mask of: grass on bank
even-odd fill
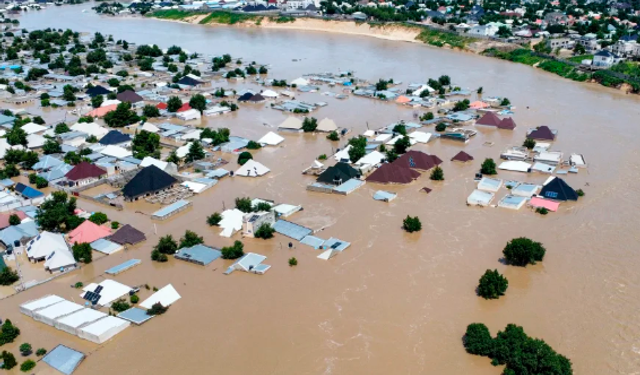
[[[176,20],[180,20],[200,14],[204,14],[201,12],[185,11],[183,10],[171,9],[169,10],[159,10],[151,13],[147,13],[147,16],[161,19]]]
[[[436,30],[428,29],[423,29],[420,33],[415,39],[424,43],[438,47],[442,47],[448,45],[453,48],[465,49],[468,44],[477,40],[474,38],[461,36],[453,33],[449,33]]]
[[[247,14],[243,14],[233,13],[221,11],[213,11],[200,21],[199,24],[203,24],[214,23],[232,25],[249,21],[256,21],[259,17],[255,15]]]

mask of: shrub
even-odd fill
[[[295,257],[291,257],[288,261],[289,265],[292,266],[297,266],[298,262],[296,258]]]
[[[436,181],[443,181],[444,179],[444,173],[442,169],[438,166],[436,166],[432,171],[430,175],[430,179]]]
[[[446,125],[445,123],[438,123],[435,128],[436,131],[441,132],[445,131],[447,126]]]
[[[90,216],[88,220],[98,225],[100,225],[105,223],[109,220],[108,219],[107,215],[101,212],[95,212]]]
[[[536,264],[536,262],[543,260],[546,250],[541,243],[533,241],[530,239],[522,237],[511,240],[508,242],[503,251],[505,259],[509,264],[524,267],[529,264]]]
[[[47,350],[43,348],[38,348],[36,352],[36,356],[40,357],[41,356],[45,355],[47,352]]]
[[[12,225],[19,225],[21,222],[21,220],[18,215],[14,214],[11,214],[9,218],[9,224]]]
[[[543,207],[540,207],[536,208],[535,212],[540,214],[542,215],[546,215],[550,212],[549,211],[547,208]]]
[[[8,343],[12,343],[20,334],[20,330],[15,326],[12,323],[8,318],[2,325],[0,329],[0,346]]]
[[[10,267],[6,267],[1,271],[0,272],[0,285],[7,286],[11,285],[19,280],[19,276],[17,272],[12,270]]]
[[[420,231],[422,227],[419,219],[417,216],[413,217],[412,217],[408,215],[403,221],[403,229],[408,232],[410,233],[418,231]]]
[[[111,304],[111,309],[112,309],[117,312],[122,312],[127,310],[131,307],[129,303],[128,303],[123,299],[119,299]]]
[[[473,323],[468,326],[463,341],[464,346],[466,351],[471,354],[485,356],[490,356],[493,351],[493,340],[487,327],[481,323]]]
[[[240,241],[236,240],[232,246],[228,247],[223,247],[221,250],[222,255],[220,256],[224,259],[236,259],[242,257],[244,254],[243,249],[243,245]]]
[[[214,212],[213,214],[207,217],[207,224],[210,226],[215,226],[219,224],[222,219],[222,215],[217,212]]]
[[[119,225],[119,222],[115,221],[111,222],[111,228],[114,230],[118,229]]]
[[[318,156],[318,160],[325,160],[327,159],[327,155],[326,154],[322,154]]]
[[[533,149],[536,145],[536,141],[530,138],[526,138],[524,142],[523,143],[523,147],[527,148],[528,149]]]
[[[273,238],[273,233],[274,235],[275,230],[270,224],[264,223],[255,231],[254,235],[256,239],[257,238],[260,238],[265,240],[268,239]]]
[[[27,343],[24,343],[20,345],[19,349],[20,353],[24,356],[28,356],[32,352],[32,348],[31,344]]]
[[[180,248],[191,247],[200,244],[204,243],[203,237],[199,236],[195,232],[188,230],[187,229],[184,235],[181,239]]]
[[[247,151],[243,151],[245,152],[240,153],[237,161],[239,165],[243,165],[249,160],[253,159],[253,157],[251,153]]]
[[[150,316],[164,314],[168,309],[168,307],[164,307],[160,302],[156,302],[158,303],[153,304],[151,308],[147,310],[147,315],[152,315]]]
[[[316,130],[317,126],[317,119],[316,119],[312,117],[305,117],[303,121],[302,128],[304,132],[312,132]]]
[[[139,301],[139,297],[135,294],[134,294],[130,296],[130,302],[133,304],[137,304]]]
[[[252,140],[250,141],[249,141],[246,147],[251,150],[256,150],[261,148],[261,145],[258,143]]]
[[[74,284],[74,288],[79,289],[83,287],[85,285],[81,282],[77,282]]]
[[[33,362],[35,361],[28,359],[30,360],[27,360],[21,364],[20,369],[23,372],[27,372],[31,370],[36,367],[36,362]]]
[[[14,355],[12,353],[5,351],[3,351],[0,357],[0,358],[4,363],[3,367],[2,368],[6,370],[10,370],[16,366],[17,366],[17,362]]]
[[[486,158],[483,162],[481,166],[481,170],[480,170],[482,174],[490,175],[494,175],[497,174],[496,169],[496,165],[495,161],[491,158]]]
[[[332,132],[328,134],[326,138],[331,141],[338,141],[339,139],[339,135],[336,131],[332,131]]]
[[[582,189],[578,189],[577,191],[576,189],[576,194],[580,197],[584,196],[585,194],[583,190]]]
[[[497,270],[486,270],[485,274],[480,278],[479,282],[478,291],[478,295],[486,299],[496,299],[503,295],[506,291],[508,287],[508,281],[503,275],[499,274]]]
[[[163,262],[167,262],[168,260],[168,259],[167,255],[162,253],[157,250],[153,250],[151,253],[151,257],[152,261]]]
[[[240,197],[235,199],[235,204],[237,209],[245,213],[249,213],[253,211],[252,203],[250,198],[247,197],[241,198]]]

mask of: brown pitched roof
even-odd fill
[[[463,151],[460,151],[459,153],[454,156],[451,160],[452,161],[456,161],[465,162],[474,160],[474,158],[470,155],[467,153]]]
[[[528,136],[528,138],[542,140],[554,140],[555,136],[551,130],[548,126],[539,126],[538,128],[531,132]]]
[[[501,121],[499,117],[493,112],[486,112],[485,115],[478,120],[476,121],[476,125],[494,126],[498,127]]]
[[[366,182],[375,182],[384,184],[389,183],[407,184],[420,177],[420,173],[407,167],[404,167],[395,163],[385,163],[379,168],[366,178]]]
[[[64,176],[69,180],[75,181],[83,179],[92,178],[97,178],[107,173],[106,171],[94,165],[84,161],[78,164]]]
[[[128,224],[127,224],[120,228],[117,232],[110,236],[109,240],[116,243],[123,245],[127,243],[133,245],[140,242],[146,240],[145,234],[137,229]]]
[[[498,124],[498,128],[501,129],[511,130],[515,129],[516,125],[513,119],[509,117],[502,119],[500,123]]]
[[[395,161],[392,164],[398,165],[402,167],[421,170],[428,170],[442,163],[441,159],[434,155],[430,155],[420,151],[408,151]]]
[[[129,90],[127,90],[120,93],[116,96],[117,100],[123,102],[136,103],[144,100],[141,96],[133,91]]]

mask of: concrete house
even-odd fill
[[[267,224],[271,226],[275,223],[275,215],[273,211],[265,211],[263,212],[251,213],[244,215],[243,220],[243,227],[242,232],[244,236],[250,237],[254,237],[255,231],[259,229],[263,224]]]

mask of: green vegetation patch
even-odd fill
[[[148,14],[149,17],[172,20],[180,20],[197,15],[202,13],[197,12],[180,10],[174,9],[168,10],[159,10],[152,13]]]
[[[477,40],[474,38],[468,37],[464,37],[456,34],[430,29],[424,29],[415,39],[425,43],[435,46],[439,47],[443,47],[444,45],[448,45],[453,48],[465,49],[468,44]]]
[[[211,23],[226,24],[231,25],[248,21],[258,20],[258,17],[254,15],[244,14],[239,14],[221,11],[214,11],[209,14],[198,23],[201,24],[207,24]]]

